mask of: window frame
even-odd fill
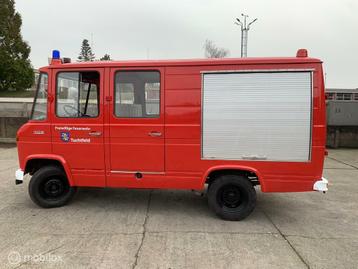
[[[49,106],[48,108],[49,103],[48,99],[49,93],[49,76],[47,72],[41,71],[38,77],[38,80],[36,88],[35,96],[34,98],[30,116],[29,120],[39,122],[43,122],[48,120],[49,112]],[[43,75],[46,75],[47,77],[47,82],[46,101],[46,118],[44,119],[38,120],[40,119],[33,119],[33,116],[36,102],[38,98],[38,93],[40,89],[40,84],[42,83],[38,83],[41,81]]]
[[[62,71],[60,70],[54,74],[56,75],[55,82],[55,90],[54,94],[55,98],[55,107],[54,114],[56,118],[63,119],[82,119],[80,120],[86,119],[88,120],[93,119],[97,119],[101,117],[101,108],[100,110],[101,104],[101,74],[102,73],[97,70],[70,70]],[[64,73],[84,73],[86,72],[96,72],[99,76],[99,89],[97,89],[97,102],[98,112],[96,117],[62,117],[57,114],[57,108],[58,100],[57,96],[58,86],[58,80],[59,74]]]
[[[161,70],[157,69],[119,69],[121,70],[116,70],[113,74],[113,110],[112,112],[114,117],[118,119],[143,119],[148,120],[152,119],[156,120],[161,118],[161,114],[162,110],[161,108],[162,96],[162,75]],[[159,110],[157,115],[152,117],[130,117],[118,116],[116,113],[116,96],[117,98],[116,89],[116,79],[117,73],[121,73],[122,72],[150,72],[154,72],[159,73],[159,101],[158,106],[159,104]]]

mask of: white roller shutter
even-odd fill
[[[202,159],[226,159],[233,160],[248,159],[286,161],[308,161],[310,157],[311,129],[311,111],[312,87],[310,71],[272,72],[217,73],[203,73],[202,106]]]

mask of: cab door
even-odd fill
[[[133,183],[126,183],[129,177],[135,181],[134,175],[137,173],[154,175],[164,173],[164,95],[163,86],[164,68],[144,68],[139,69],[129,68],[112,68],[110,71],[110,90],[111,102],[109,116],[109,164],[110,170],[108,182],[108,186],[133,186]]]
[[[104,109],[103,103],[104,75],[104,68],[95,68],[90,70],[54,70],[53,81],[52,85],[55,85],[55,98],[52,108],[52,150],[55,155],[61,156],[70,168],[73,180],[77,186],[105,186],[104,138],[104,129],[103,125]]]

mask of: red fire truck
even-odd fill
[[[29,193],[32,200],[38,205],[45,208],[62,206],[69,202],[79,187],[146,188],[204,190],[206,186],[209,207],[221,218],[231,220],[240,220],[248,216],[254,209],[256,202],[255,185],[260,186],[262,192],[278,192],[327,191],[327,181],[322,175],[325,152],[326,127],[325,122],[325,101],[322,62],[314,58],[309,58],[305,49],[300,49],[296,57],[278,58],[119,61],[71,63],[69,58],[60,58],[59,51],[54,51],[50,65],[40,69],[41,74],[30,120],[18,130],[17,139],[20,168],[16,172],[16,184],[22,183],[25,174],[32,175],[29,185]]]

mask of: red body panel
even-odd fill
[[[203,189],[207,177],[211,171],[227,169],[236,169],[253,172],[258,176],[262,191],[271,192],[312,191],[314,182],[322,178],[326,135],[324,90],[322,65],[320,60],[309,58],[250,58],[246,59],[197,60],[185,61],[142,61],[120,62],[100,62],[52,65],[40,70],[49,74],[49,96],[55,96],[56,73],[60,71],[81,70],[91,70],[101,72],[100,114],[98,118],[61,119],[55,116],[55,101],[48,103],[49,118],[44,122],[30,121],[18,131],[18,144],[20,164],[21,169],[25,169],[26,163],[33,156],[44,158],[55,158],[62,162],[71,180],[71,185],[85,186],[153,188]],[[313,107],[311,157],[310,162],[283,162],[242,160],[238,161],[201,160],[201,71],[236,70],[281,70],[283,69],[313,69]],[[150,70],[159,71],[161,75],[160,117],[155,119],[150,118],[120,119],[115,117],[113,111],[114,75],[117,70]],[[101,136],[95,138],[91,137],[91,143],[82,144],[66,143],[60,140],[59,129],[67,127],[89,127],[91,131],[101,132]],[[88,138],[88,131],[72,130],[71,137]],[[147,134],[154,131],[162,133],[160,137],[152,137]],[[34,135],[33,130],[44,130],[44,135]],[[137,179],[134,172],[141,172],[144,177]]]

